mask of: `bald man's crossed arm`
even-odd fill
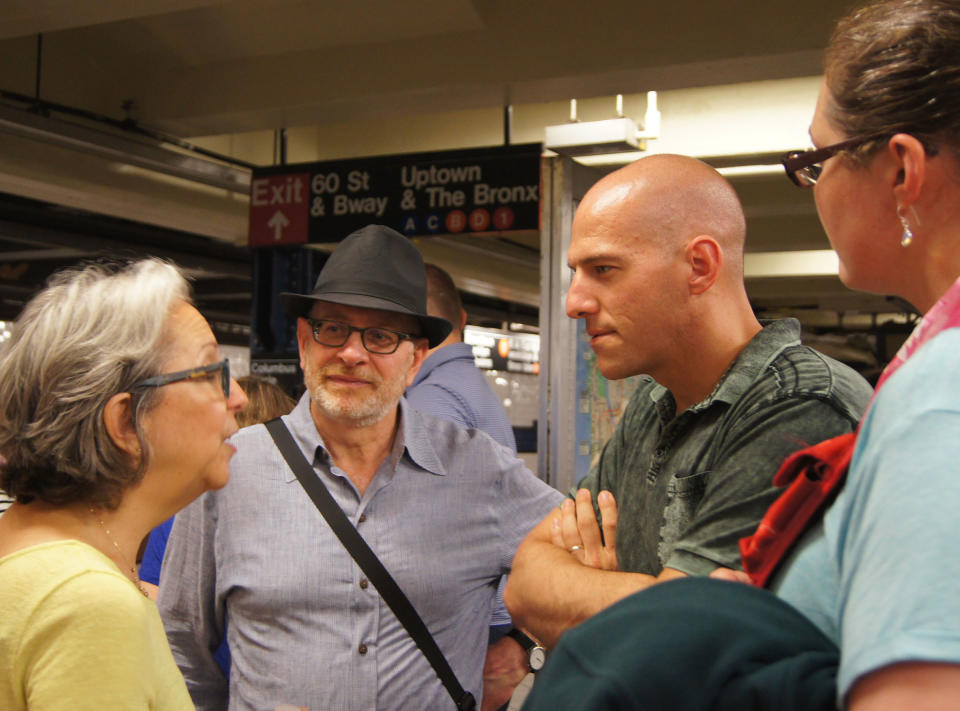
[[[603,539],[597,525],[589,490],[578,491],[576,504],[569,499],[533,529],[517,550],[505,592],[506,605],[516,625],[527,630],[548,648],[554,646],[563,632],[631,594],[663,581],[686,576],[683,572],[667,567],[658,576],[618,571],[616,567],[616,503],[610,492],[602,492],[598,499],[603,525]]]

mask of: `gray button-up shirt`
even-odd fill
[[[800,343],[800,325],[794,318],[768,323],[747,345],[707,398],[677,415],[672,393],[648,377],[642,379],[592,473],[579,484],[596,494],[605,489],[613,493],[618,503],[617,553],[620,570],[658,575],[665,566],[693,575],[706,575],[718,566],[740,568],[739,539],[754,532],[763,514],[781,490],[772,487],[772,480],[784,458],[796,450],[854,429],[873,392],[865,380],[850,368]]]
[[[233,437],[238,450],[231,463],[231,480],[223,490],[208,493],[177,515],[164,560],[159,605],[171,646],[199,710],[227,708],[227,684],[210,655],[226,629],[232,660],[229,684],[229,709],[269,710],[283,702],[320,711],[347,709],[453,709],[453,702],[422,653],[324,521],[261,424],[243,430]],[[526,533],[563,499],[561,494],[534,476],[515,456],[483,433],[425,415],[401,403],[398,433],[393,448],[362,497],[342,471],[332,464],[309,412],[307,395],[284,421],[327,488],[419,612],[464,687],[480,699],[491,606],[499,577],[509,570],[515,550]]]

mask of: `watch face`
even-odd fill
[[[530,666],[533,671],[538,671],[543,668],[546,660],[546,653],[544,648],[538,645],[531,649],[529,655],[529,662]]]

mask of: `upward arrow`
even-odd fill
[[[282,236],[282,230],[290,224],[289,220],[282,211],[277,210],[267,222],[267,226],[273,229],[274,237],[274,241],[280,241]]]

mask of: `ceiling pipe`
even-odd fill
[[[224,159],[210,160],[162,146],[166,141],[140,133],[127,136],[117,130],[107,131],[53,118],[31,111],[0,105],[0,131],[91,154],[110,160],[243,194],[249,194],[252,164],[242,164],[238,161],[220,162]],[[47,102],[39,102],[44,107]],[[174,143],[179,149],[184,147]]]

